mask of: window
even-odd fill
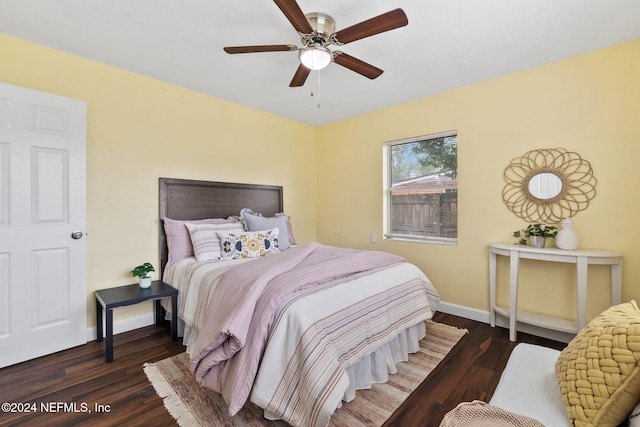
[[[457,136],[456,131],[385,143],[385,238],[451,244],[457,244]]]

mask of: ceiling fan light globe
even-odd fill
[[[324,68],[329,65],[332,60],[332,54],[327,48],[315,46],[316,47],[306,47],[301,49],[299,53],[299,59],[302,64],[306,67],[312,70],[320,70]]]

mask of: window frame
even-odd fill
[[[448,131],[391,141],[388,141],[383,144],[383,207],[383,220],[384,224],[383,229],[383,239],[387,240],[415,242],[457,246],[458,241],[458,237],[453,238],[447,237],[423,236],[404,234],[394,234],[390,233],[392,220],[391,215],[392,206],[391,201],[393,191],[392,188],[391,147],[398,145],[438,138],[456,136],[456,153],[458,153],[459,147],[457,140],[458,134],[457,130]],[[433,186],[426,185],[413,188],[411,190],[423,190],[433,189]],[[456,185],[445,184],[446,188],[454,188],[458,194],[458,184],[456,179]],[[456,230],[458,230],[458,216],[456,212]],[[456,164],[456,173],[458,172],[458,168]]]

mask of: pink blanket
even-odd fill
[[[218,284],[202,330],[192,352],[190,366],[200,384],[222,394],[229,407],[229,411],[232,416],[241,409],[249,396],[268,337],[272,322],[282,299],[293,292],[314,290],[325,283],[351,275],[406,261],[404,258],[382,252],[353,250],[324,246],[317,243],[312,243],[238,266],[226,273]]]

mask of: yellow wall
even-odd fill
[[[319,128],[318,139],[318,239],[323,243],[389,251],[405,256],[424,270],[441,294],[443,301],[483,310],[489,310],[487,243],[496,241],[513,242],[512,232],[527,225],[506,208],[502,201],[503,171],[512,159],[532,149],[562,147],[578,153],[592,164],[597,180],[597,195],[588,208],[574,217],[582,248],[620,250],[624,256],[623,279],[623,300],[640,299],[640,247],[636,241],[639,235],[640,182],[640,40],[631,42],[487,81]],[[450,130],[458,131],[459,207],[458,211],[459,237],[457,246],[451,246],[378,240],[376,245],[369,243],[370,233],[382,234],[382,146],[384,142]],[[573,266],[522,261],[520,303],[524,309],[575,319],[576,310]],[[587,317],[592,318],[609,305],[609,276],[605,266],[589,267],[589,297]],[[507,285],[506,262],[500,261],[499,282]],[[500,303],[507,304],[506,285],[499,292]]]
[[[136,265],[149,260],[158,268],[158,177],[166,177],[267,184],[284,186],[284,207],[293,218],[296,240],[303,242],[316,239],[316,129],[311,127],[222,100],[0,34],[0,81],[37,90],[87,101],[87,281],[88,325],[95,325],[93,290],[135,282],[128,272]],[[152,304],[117,309],[116,320],[150,312]]]
[[[532,149],[561,147],[577,152],[591,162],[598,180],[597,195],[587,210],[574,217],[583,248],[616,249],[624,253],[623,299],[640,299],[640,250],[634,239],[640,234],[636,213],[640,211],[640,168],[636,165],[640,152],[640,40],[502,77],[322,127],[315,128],[0,34],[0,81],[87,101],[88,235],[88,323],[94,325],[93,290],[133,282],[127,271],[147,259],[157,264],[158,176],[282,185],[285,189],[285,210],[292,215],[296,238],[301,242],[316,240],[327,244],[388,251],[403,255],[423,269],[439,290],[444,301],[481,310],[489,310],[487,244],[493,241],[513,241],[510,234],[526,224],[506,209],[501,198],[503,170],[512,159]],[[457,129],[459,145],[459,245],[445,246],[382,240],[382,144],[387,141]],[[567,266],[522,261],[521,306],[547,314],[575,317],[575,273]],[[588,319],[608,305],[608,271],[603,267],[590,267]],[[150,307],[119,308],[117,319],[149,312]],[[500,262],[499,281],[506,283],[506,263]],[[369,243],[370,233],[378,234],[378,244]],[[506,300],[505,287],[500,288],[499,298]]]

